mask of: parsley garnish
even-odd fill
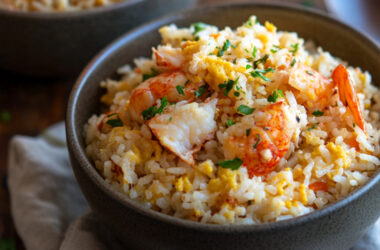
[[[169,124],[172,120],[172,117],[171,116],[168,120]]]
[[[237,157],[232,160],[228,160],[220,162],[217,164],[223,168],[227,168],[232,170],[236,170],[240,168],[240,167],[243,163],[243,161],[239,158]]]
[[[294,57],[291,63],[291,67],[293,67],[295,65],[296,61],[296,59]]]
[[[309,130],[307,131],[310,131],[316,128],[319,124],[319,122],[318,122],[316,123],[311,127],[307,129]]]
[[[317,116],[323,116],[324,112],[319,110],[315,110],[317,111],[312,112],[312,115]]]
[[[247,64],[246,67],[246,69],[248,69],[252,67],[251,65]]]
[[[283,97],[284,96],[282,90],[274,90],[272,94],[268,96],[267,100],[268,102],[272,102],[275,103],[279,97]]]
[[[269,50],[273,53],[277,53],[275,52],[279,51],[280,47],[276,45],[275,44],[271,50]]]
[[[237,58],[234,58],[233,61],[234,64],[236,64],[236,62]]]
[[[254,61],[254,68],[257,68],[258,64],[261,63],[265,64],[265,63],[269,57],[269,56],[267,53],[265,56],[259,59]]]
[[[253,113],[255,109],[253,108],[251,108],[245,105],[240,105],[237,110],[240,113],[246,115],[252,114]]]
[[[201,97],[206,91],[208,87],[206,86],[208,85],[202,85],[204,86],[200,86],[197,91],[194,92],[195,96],[197,97]]]
[[[190,80],[188,80],[185,82],[185,86],[187,86],[190,82]]]
[[[235,91],[234,94],[235,97],[239,97],[240,95],[241,94],[237,91]]]
[[[152,106],[148,108],[147,109],[142,111],[142,115],[144,120],[148,120],[152,118],[157,114],[162,114],[165,108],[169,103],[167,99],[167,96],[165,96],[165,97],[161,99],[161,104],[159,108],[157,108],[154,106]]]
[[[235,81],[231,80],[228,80],[227,83],[220,84],[218,85],[219,89],[221,89],[225,88],[223,92],[224,95],[227,96],[228,96],[229,91],[230,91],[237,82],[238,81],[238,77]]]
[[[250,27],[252,26],[252,21],[250,19],[247,24],[249,28]]]
[[[249,53],[249,50],[246,48],[244,48],[245,52]]]
[[[257,138],[256,142],[253,146],[254,149],[256,149],[256,148],[259,143],[261,139],[260,138],[260,134],[257,134]]]
[[[255,24],[259,24],[259,21],[257,17],[256,16]]]
[[[239,45],[235,45],[231,44],[232,49],[233,48],[235,48]]]
[[[249,136],[251,129],[252,128],[246,130],[246,136]]]
[[[199,32],[205,29],[206,28],[206,24],[201,22],[198,22],[191,25],[195,28],[194,29],[193,35],[194,35]]]
[[[120,118],[115,118],[117,119],[111,119],[106,122],[108,124],[112,126],[113,127],[122,127],[123,125],[123,123]]]
[[[253,58],[257,57],[256,56],[257,51],[257,47],[255,46],[254,46],[252,54]]]
[[[295,54],[298,50],[298,48],[299,44],[297,43],[293,45],[290,45],[290,47],[294,48],[291,50],[290,51],[294,56]]]
[[[183,86],[179,85],[176,86],[177,91],[180,95],[184,95],[184,93]]]
[[[200,37],[199,36],[195,36],[194,40],[197,41],[199,41]]]
[[[250,73],[252,77],[259,77],[263,79],[265,81],[269,81],[271,80],[263,75],[262,74],[270,72],[271,72],[275,71],[271,68],[269,68],[264,70],[260,69],[257,69],[254,71]]]
[[[223,45],[223,51],[226,51],[229,47],[231,45],[229,41],[230,40],[226,40]]]
[[[306,70],[306,73],[310,75],[314,75],[314,73],[312,71],[308,70]]]
[[[235,124],[237,122],[231,121],[233,120],[228,119],[226,123],[227,127],[229,127]]]

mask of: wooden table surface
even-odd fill
[[[0,70],[0,173],[0,250],[7,249],[24,249],[21,241],[18,237],[12,219],[10,211],[10,204],[6,180],[7,174],[7,161],[8,145],[10,140],[13,135],[18,134],[33,136],[37,135],[46,128],[55,123],[64,119],[65,111],[68,97],[75,79],[37,79],[6,72]],[[286,2],[297,2],[310,7],[315,7],[319,9],[324,9],[323,1],[319,0],[314,1],[310,0],[303,1],[299,0],[292,0]],[[199,5],[206,5],[224,2],[239,2],[236,0],[199,0]]]

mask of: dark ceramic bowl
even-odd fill
[[[72,76],[79,73],[92,57],[113,40],[130,29],[164,14],[191,6],[196,0],[127,0],[120,3],[105,7],[101,7],[83,11],[60,13],[46,13],[11,11],[0,9],[0,68],[19,73],[35,76]]]
[[[113,75],[118,67],[126,63],[132,63],[132,59],[138,56],[148,56],[151,52],[151,47],[160,43],[160,38],[157,29],[163,25],[174,23],[180,26],[187,26],[194,22],[201,21],[223,27],[227,25],[234,27],[238,26],[252,14],[258,15],[259,20],[270,20],[278,26],[279,30],[296,31],[302,37],[313,40],[335,55],[346,60],[352,65],[368,70],[373,75],[373,82],[380,83],[380,48],[365,36],[357,31],[325,15],[301,8],[261,4],[240,4],[212,7],[184,12],[161,19],[129,32],[104,50],[85,68],[72,91],[69,103],[66,123],[68,144],[73,168],[78,182],[93,211],[129,248],[146,249],[298,249],[347,249],[355,243],[375,221],[380,216],[380,175],[379,171],[364,185],[350,194],[347,198],[304,216],[279,222],[256,225],[206,225],[165,215],[146,208],[115,190],[102,179],[85,153],[85,143],[83,137],[83,126],[91,115],[99,112],[99,100],[101,92],[99,86],[100,81]]]

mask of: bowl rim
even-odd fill
[[[56,19],[58,20],[70,18],[71,19],[81,18],[95,16],[100,14],[104,12],[111,12],[116,11],[122,8],[127,8],[134,5],[148,0],[125,0],[123,1],[106,6],[96,7],[88,9],[75,11],[59,12],[51,11],[53,12],[37,12],[39,11],[34,12],[17,10],[11,10],[3,8],[0,8],[0,16],[11,16],[17,18],[40,19],[44,20],[45,19]]]
[[[140,26],[128,32],[121,36],[97,54],[84,69],[77,79],[70,94],[67,108],[66,119],[66,133],[69,150],[77,162],[79,167],[84,171],[94,184],[113,200],[142,215],[160,222],[189,229],[195,229],[202,232],[236,233],[253,232],[268,232],[272,230],[279,230],[317,220],[330,214],[354,202],[371,189],[374,185],[380,181],[380,168],[375,172],[365,184],[354,190],[346,197],[332,203],[320,209],[315,210],[307,214],[280,221],[257,224],[205,224],[184,219],[158,212],[144,206],[138,202],[131,199],[126,195],[116,190],[102,178],[93,165],[87,158],[85,153],[85,149],[81,148],[79,140],[83,133],[83,128],[78,128],[82,133],[76,133],[74,119],[76,112],[76,105],[82,89],[91,75],[97,71],[97,67],[102,64],[102,61],[122,47],[125,42],[133,39],[148,30],[151,30],[151,26],[155,27],[191,16],[191,14],[201,9],[200,7],[191,9],[170,14]],[[220,4],[202,7],[202,9],[205,13],[228,8],[237,8],[252,7],[282,10],[298,13],[305,15],[311,15],[319,19],[323,19],[341,28],[351,32],[374,51],[380,54],[380,46],[371,38],[365,34],[329,15],[321,11],[293,4],[275,3],[245,2],[241,3],[236,3]]]

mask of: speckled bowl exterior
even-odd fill
[[[295,31],[302,37],[313,40],[328,51],[354,65],[367,70],[372,74],[374,83],[380,83],[380,49],[375,43],[357,31],[323,14],[301,8],[278,5],[254,4],[240,4],[205,8],[176,14],[145,25],[128,33],[102,51],[84,70],[73,89],[69,102],[66,122],[68,144],[73,168],[78,182],[92,209],[98,216],[128,248],[137,249],[284,249],[347,249],[355,243],[376,220],[380,214],[380,175],[379,171],[363,186],[357,189],[344,199],[307,215],[279,222],[256,225],[206,225],[169,216],[148,209],[115,190],[103,180],[86,155],[82,128],[92,113],[99,113],[100,81],[113,75],[119,66],[131,62],[136,56],[150,56],[151,47],[161,42],[157,29],[166,24],[175,23],[179,26],[187,26],[194,22],[201,21],[222,27],[227,26],[236,27],[254,13],[261,20],[271,20],[280,30]]]
[[[110,42],[132,28],[136,26],[170,12],[192,6],[196,0],[127,0],[113,5],[82,11],[59,13],[45,13],[12,11],[0,9],[0,68],[18,73],[34,76],[55,77],[68,77],[76,76],[88,62],[94,56]]]

